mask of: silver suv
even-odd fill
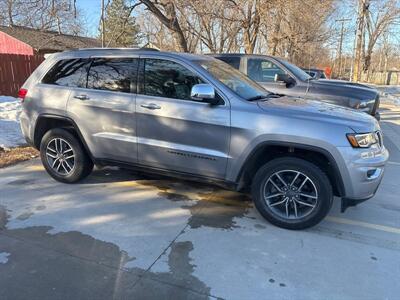
[[[94,165],[116,165],[217,183],[236,190],[250,191],[256,207],[267,220],[278,226],[291,229],[307,228],[320,222],[330,210],[334,196],[342,197],[342,211],[373,196],[381,182],[388,153],[383,144],[378,122],[370,116],[353,110],[309,100],[285,97],[269,93],[256,83],[225,63],[207,56],[128,49],[86,49],[53,54],[31,75],[19,93],[24,108],[21,117],[21,124],[26,140],[40,150],[43,164],[48,173],[56,180],[67,183],[77,182],[90,174]]]

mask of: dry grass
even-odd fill
[[[21,147],[13,148],[9,150],[5,150],[0,147],[0,168],[2,168],[16,164],[20,162],[28,160],[33,158],[38,157],[39,153],[37,150],[31,147],[23,146],[25,147]]]

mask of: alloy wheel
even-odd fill
[[[302,218],[310,214],[316,208],[318,201],[318,192],[315,184],[308,176],[301,172],[296,170],[282,170],[272,174],[265,182],[263,191],[264,201],[272,212],[281,218],[294,220]]]
[[[61,138],[54,138],[47,144],[46,149],[46,155],[47,161],[50,167],[57,173],[63,176],[68,175],[72,172],[75,167],[75,154],[73,149],[69,143],[65,140]]]

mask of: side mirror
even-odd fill
[[[282,83],[289,83],[290,81],[290,77],[286,74],[284,74],[276,73],[274,79],[275,82]]]
[[[197,84],[192,87],[191,92],[191,99],[192,99],[196,101],[200,101],[208,103],[215,105],[219,104],[219,100],[216,97],[215,90],[213,86],[209,84]]]
[[[274,81],[281,85],[285,85],[286,88],[292,87],[295,83],[295,80],[287,74],[275,74]]]

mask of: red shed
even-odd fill
[[[87,48],[100,47],[101,45],[100,41],[96,39],[86,37],[63,34],[53,31],[39,30],[27,27],[19,26],[0,26],[0,54],[10,54],[29,55],[51,53],[63,51],[68,49],[81,48]]]
[[[34,50],[32,47],[21,41],[1,31],[0,32],[0,53],[9,54],[29,55],[33,55],[34,54]]]
[[[52,31],[45,31],[19,26],[0,26],[0,95],[5,95],[16,96],[19,89],[26,79],[44,59],[44,54],[58,52],[74,48],[83,48],[98,47],[102,44],[97,40],[92,38],[62,34]]]

